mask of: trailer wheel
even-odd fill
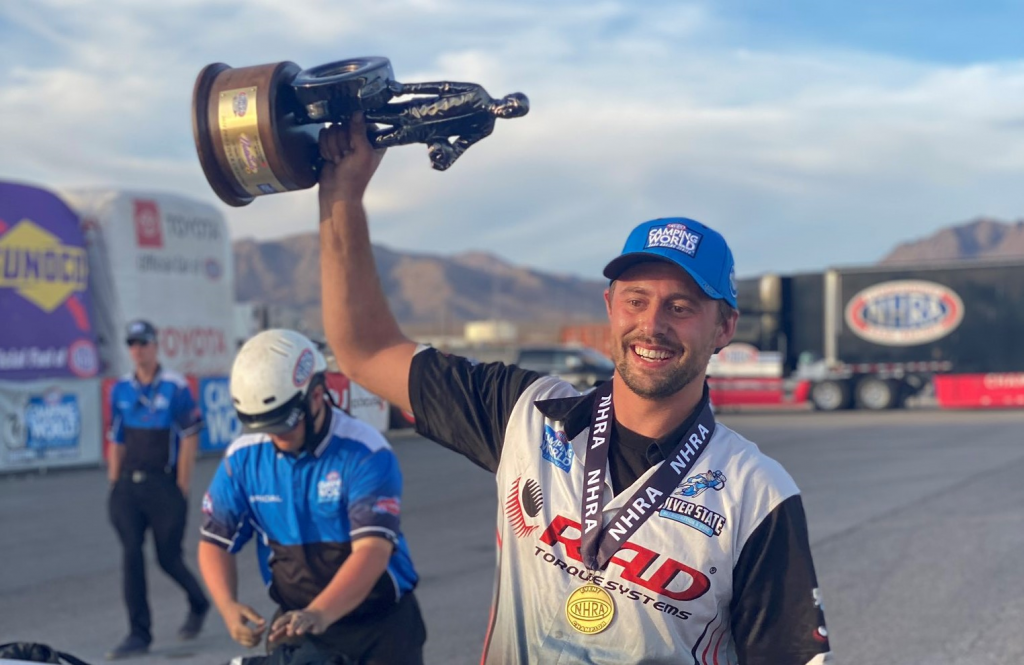
[[[844,381],[827,380],[813,384],[811,391],[811,400],[816,409],[822,411],[836,411],[849,407],[850,393],[848,384]]]
[[[877,411],[889,409],[895,407],[899,398],[900,390],[897,382],[876,377],[865,377],[858,382],[855,393],[856,404],[858,408]]]

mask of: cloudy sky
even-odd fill
[[[151,4],[132,0],[0,0],[0,178],[50,186],[173,191],[214,203],[226,214],[235,237],[271,238],[316,230],[316,196],[312,190],[265,197],[240,210],[222,205],[209,189],[195,155],[190,122],[191,87],[200,68],[213,61],[242,66],[290,60],[307,67],[353,56],[387,55],[399,81],[463,80],[481,83],[495,96],[522,90],[533,105],[527,117],[502,123],[446,173],[432,172],[422,145],[390,150],[367,196],[373,239],[396,249],[446,254],[483,249],[519,265],[595,277],[635,223],[659,216],[691,216],[723,231],[733,247],[740,275],[876,261],[897,243],[928,235],[941,227],[985,214],[1008,221],[1024,219],[1024,4],[1004,1],[860,0],[575,1],[389,0],[330,2],[314,0],[164,0]]]

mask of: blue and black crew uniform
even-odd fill
[[[331,407],[326,423],[297,455],[279,451],[266,434],[243,435],[230,445],[203,501],[202,539],[236,554],[254,534],[258,534],[262,550],[270,553],[268,562],[270,595],[283,611],[302,610],[325,589],[351,553],[353,541],[370,536],[386,538],[395,546],[385,571],[375,583],[366,600],[312,641],[357,663],[404,664],[420,663],[426,632],[413,592],[418,580],[400,524],[402,478],[397,459],[384,437],[370,426]]]
[[[152,528],[159,565],[186,592],[191,612],[202,615],[209,609],[209,603],[199,584],[182,559],[182,544],[187,515],[187,499],[177,485],[177,465],[180,442],[183,438],[199,433],[204,423],[184,377],[179,374],[159,368],[151,383],[144,385],[133,375],[124,376],[114,387],[111,394],[112,425],[108,437],[112,444],[125,447],[119,476],[112,488],[109,499],[109,515],[122,544],[124,597],[128,610],[131,633],[147,643],[152,642],[150,609],[148,604],[142,545],[146,530]]]

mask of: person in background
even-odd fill
[[[330,402],[325,382],[326,360],[311,340],[292,330],[267,330],[247,341],[235,358],[230,381],[231,397],[245,434],[230,444],[203,500],[204,520],[198,554],[201,573],[231,636],[244,647],[256,646],[266,631],[270,650],[298,648],[325,660],[338,657],[356,665],[421,665],[426,631],[413,590],[419,580],[400,529],[402,478],[397,459],[386,439],[372,427],[348,415]],[[260,534],[260,547],[271,550],[269,595],[279,606],[278,615],[270,622],[237,600],[237,569],[234,555],[256,531]]]
[[[158,360],[157,329],[148,321],[139,320],[129,323],[126,340],[135,371],[121,378],[111,391],[111,422],[108,473],[111,488],[108,502],[109,516],[122,545],[123,591],[128,613],[130,633],[106,656],[112,660],[136,656],[147,652],[152,641],[151,613],[148,601],[143,546],[146,530],[152,531],[160,567],[185,591],[189,611],[177,635],[183,640],[194,639],[201,631],[210,604],[200,585],[183,561],[182,546],[187,517],[188,496],[198,443],[198,434],[203,425],[202,417],[184,377],[161,367]]]

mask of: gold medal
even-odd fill
[[[570,594],[566,602],[565,609],[566,617],[572,627],[581,633],[591,635],[599,633],[608,627],[614,618],[615,610],[614,602],[610,594],[602,588],[592,584],[587,584],[577,589]]]

